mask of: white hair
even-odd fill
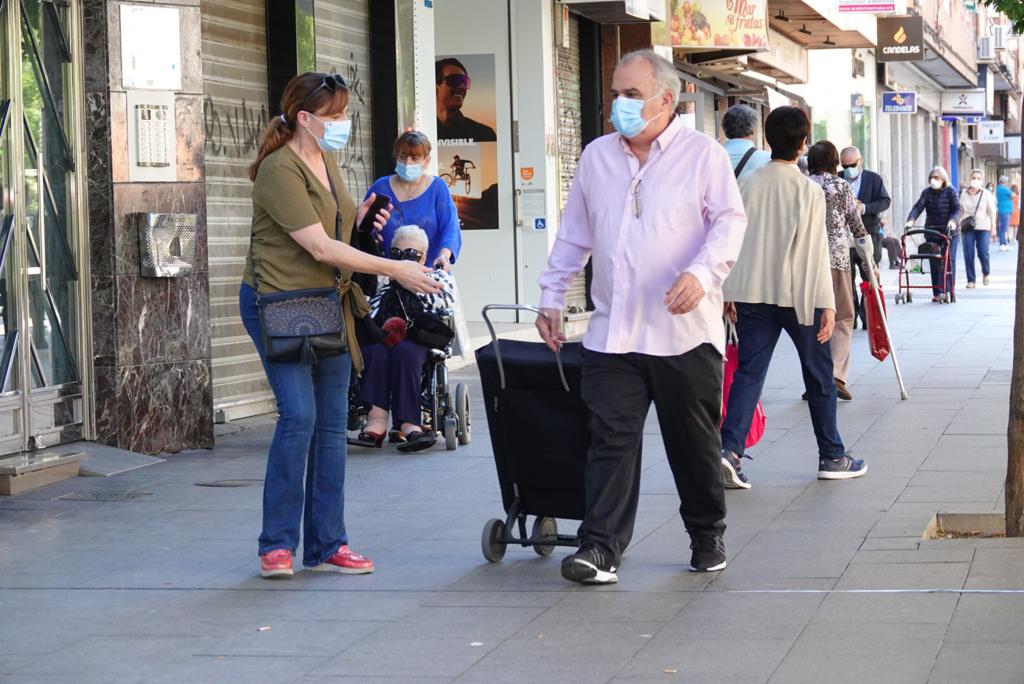
[[[946,186],[950,186],[950,178],[946,169],[940,166],[936,166],[931,170],[929,174],[929,178],[936,176],[943,180]]]
[[[667,92],[672,96],[673,106],[677,103],[682,85],[678,72],[672,62],[650,49],[643,49],[628,53],[620,59],[618,66],[624,66],[638,59],[646,60],[652,67],[655,79],[663,92]]]
[[[425,254],[429,248],[429,240],[427,234],[417,225],[410,224],[401,226],[396,230],[392,238],[392,245],[407,241],[413,243],[414,248]]]
[[[977,175],[984,179],[985,175],[984,169],[976,168],[970,171],[969,176],[970,177]]]

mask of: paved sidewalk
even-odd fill
[[[856,400],[839,405],[842,435],[871,466],[866,478],[848,482],[817,482],[814,446],[796,360],[788,341],[781,344],[764,395],[770,429],[747,469],[755,488],[729,494],[728,568],[720,574],[695,575],[684,570],[690,554],[652,412],[636,536],[614,587],[580,588],[562,581],[557,570],[561,552],[546,560],[514,547],[498,565],[484,563],[478,546],[482,525],[502,512],[483,411],[476,391],[474,443],[457,451],[400,456],[392,451],[351,453],[348,475],[347,521],[354,547],[376,559],[378,572],[360,577],[299,573],[290,581],[267,582],[256,577],[261,487],[196,487],[203,480],[260,479],[272,426],[262,419],[219,439],[216,450],[170,456],[166,462],[108,478],[80,478],[14,498],[0,498],[0,682],[22,683],[379,681],[541,682],[1024,682],[1024,540],[921,541],[922,532],[935,511],[991,511],[1001,509],[1012,326],[1014,252],[994,254],[993,286],[961,293],[956,306],[933,305],[922,296],[910,306],[889,306],[911,399],[900,403],[891,366],[870,359],[863,331],[857,331],[851,388]],[[110,495],[123,501],[61,500],[70,493]],[[534,439],[524,425],[523,449]],[[473,381],[475,367],[457,374]]]

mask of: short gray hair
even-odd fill
[[[977,175],[981,176],[983,180],[985,176],[984,170],[979,168],[975,168],[970,171],[968,178]]]
[[[1005,175],[1001,175],[998,180],[999,183],[1009,183],[1009,177]]]
[[[628,53],[621,58],[617,66],[624,66],[638,59],[643,59],[651,64],[655,79],[664,92],[670,93],[674,104],[678,102],[680,92],[682,87],[682,83],[678,73],[672,62],[658,54],[653,49],[642,49]]]
[[[856,153],[858,157],[861,157],[862,155],[859,149],[855,146],[847,146],[841,150],[840,155],[841,157],[850,153]]]
[[[722,127],[727,138],[732,139],[746,138],[754,134],[759,116],[756,111],[751,107],[745,104],[736,104],[727,109],[722,119]]]
[[[408,241],[413,243],[416,249],[424,253],[428,252],[429,246],[429,239],[426,233],[417,225],[410,224],[399,227],[395,232],[391,241],[393,245],[401,241]]]

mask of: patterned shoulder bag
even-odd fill
[[[270,362],[300,362],[307,365],[315,365],[319,359],[340,355],[348,350],[340,292],[342,281],[341,271],[335,269],[335,287],[307,289],[261,294],[253,249],[253,237],[250,239],[250,262],[266,358]],[[340,240],[341,211],[336,208],[335,235]],[[337,206],[337,196],[329,170],[328,178],[332,195]]]

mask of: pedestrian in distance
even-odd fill
[[[765,134],[772,151],[772,162],[741,185],[742,201],[748,217],[756,217],[756,229],[746,231],[738,261],[722,287],[730,315],[735,313],[738,338],[738,365],[731,388],[725,418],[721,428],[722,450],[721,462],[727,487],[748,489],[752,486],[740,467],[746,439],[778,338],[784,330],[793,341],[800,359],[813,429],[819,449],[818,475],[819,479],[848,479],[865,475],[868,465],[847,453],[837,427],[837,396],[830,342],[835,326],[836,307],[826,230],[826,198],[821,186],[799,172],[796,166],[812,127],[805,111],[795,107],[780,107],[772,111],[765,122]]]
[[[882,214],[891,207],[891,199],[885,187],[883,179],[879,174],[863,168],[863,158],[858,148],[851,146],[843,149],[840,154],[840,160],[843,176],[849,183],[856,199],[864,227],[871,239],[872,247],[872,257],[875,264],[880,263],[882,258]],[[866,324],[862,299],[857,283],[858,272],[863,282],[869,282],[867,267],[857,250],[850,247],[850,259],[857,269],[851,268],[850,272],[852,292],[857,313],[854,322],[855,328],[858,317],[866,329]]]
[[[976,288],[975,252],[981,265],[983,285],[987,286],[990,281],[990,265],[989,248],[991,237],[996,235],[997,215],[996,201],[992,194],[983,187],[984,171],[980,169],[973,169],[969,176],[968,188],[960,194],[960,203],[963,213],[960,223],[967,281],[966,288]]]
[[[293,574],[292,558],[299,544],[302,523],[303,565],[311,570],[356,574],[373,572],[374,562],[350,549],[344,522],[344,494],[348,387],[351,367],[361,370],[362,364],[353,332],[355,316],[368,310],[366,299],[351,277],[356,272],[388,276],[414,292],[435,293],[442,287],[426,274],[431,270],[415,262],[386,259],[366,254],[350,246],[354,225],[367,215],[374,197],[357,206],[344,185],[335,154],[346,146],[352,125],[348,115],[349,90],[342,76],[311,72],[294,77],[285,87],[281,103],[282,114],[269,122],[262,135],[257,158],[251,167],[253,210],[251,245],[239,294],[241,319],[260,356],[280,411],[269,453],[264,487],[262,531],[259,538],[260,570],[263,577],[285,577]],[[340,349],[313,362],[268,360],[261,297],[274,293],[336,287],[341,297],[347,350]],[[372,218],[379,230],[390,217],[386,208]],[[331,314],[317,309],[318,316]]]
[[[1006,251],[1009,249],[1008,234],[1011,216],[1013,212],[1013,193],[1009,185],[1009,178],[1004,175],[998,178],[999,183],[996,189],[996,195],[998,216],[997,223],[997,235],[1000,251]]]
[[[691,541],[691,571],[716,571],[727,565],[723,537],[726,513],[719,442],[725,333],[722,323],[721,284],[734,264],[747,223],[729,155],[714,139],[685,127],[675,110],[681,83],[672,63],[648,49],[625,55],[613,73],[611,120],[617,132],[596,139],[584,149],[546,270],[540,275],[541,307],[549,319],[537,317],[538,332],[552,350],[562,345],[562,306],[571,281],[592,255],[594,312],[583,340],[582,398],[591,414],[591,441],[585,469],[586,514],[579,528],[581,548],[562,562],[562,577],[581,584],[617,582],[617,569],[632,536],[639,497],[643,427],[652,401],[656,406],[665,448],[680,499],[680,512]]]
[[[1008,236],[1008,244],[1014,244],[1017,240],[1017,234],[1020,222],[1020,191],[1018,185],[1014,184],[1009,187],[1011,187],[1013,202],[1013,209],[1010,218]]]
[[[769,152],[759,149],[755,146],[754,141],[758,119],[758,114],[753,108],[744,104],[736,104],[729,108],[722,118],[722,128],[727,139],[724,146],[729,155],[736,177],[741,180],[769,162],[771,157]]]
[[[923,191],[907,217],[906,228],[910,229],[923,212],[925,216],[925,228],[943,235],[949,239],[949,274],[944,283],[941,263],[941,259],[932,259],[929,265],[933,289],[933,303],[940,303],[943,289],[952,296],[954,290],[956,258],[960,239],[959,222],[963,212],[957,190],[950,185],[949,175],[943,167],[936,166],[929,174],[928,185]],[[946,241],[937,235],[925,235],[926,242],[935,245],[938,250],[937,256],[943,256],[947,250]]]
[[[857,201],[849,183],[837,176],[841,156],[831,142],[824,140],[815,143],[808,151],[809,178],[822,187],[825,194],[826,210],[825,230],[827,231],[829,256],[836,314],[835,328],[830,342],[834,368],[833,375],[839,399],[852,400],[852,395],[845,384],[849,375],[853,325],[855,314],[855,300],[849,287],[851,276],[851,255],[857,251],[851,248],[854,239],[868,236],[862,221],[862,204]],[[873,261],[867,268],[875,268]]]

